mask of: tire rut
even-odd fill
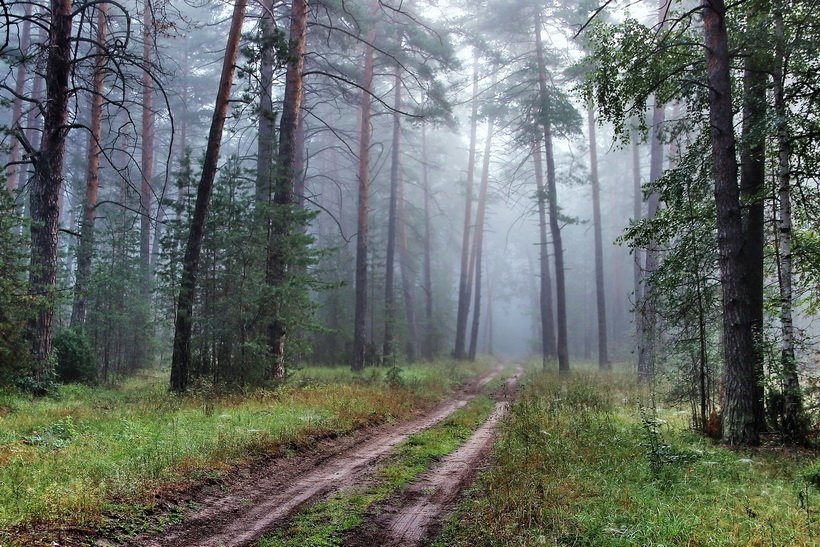
[[[368,436],[353,440],[354,444],[331,456],[295,456],[293,462],[273,460],[270,465],[257,470],[229,492],[218,492],[196,501],[199,507],[186,515],[186,521],[171,526],[158,535],[143,535],[131,540],[127,545],[156,547],[167,546],[184,546],[213,547],[249,545],[306,503],[353,485],[373,469],[375,464],[411,435],[432,427],[469,402],[501,371],[499,365],[457,396],[419,417],[396,425],[378,428]],[[296,468],[295,474],[288,468]]]
[[[506,413],[509,395],[524,370],[519,366],[516,375],[508,379],[505,397],[497,403],[489,418],[456,450],[444,458],[410,485],[400,498],[386,507],[381,507],[381,513],[368,525],[362,526],[360,530],[370,530],[345,543],[349,545],[412,546],[421,544],[437,530],[455,507],[461,493],[473,482],[480,464],[492,448],[496,435],[496,426]]]

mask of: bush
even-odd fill
[[[84,333],[71,329],[63,329],[56,334],[54,341],[55,354],[57,362],[56,369],[57,379],[61,382],[68,383],[73,382],[77,383],[96,384],[98,379],[97,369],[91,344],[88,338]]]

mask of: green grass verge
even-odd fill
[[[150,510],[158,492],[176,489],[223,472],[254,457],[308,445],[321,436],[342,434],[363,426],[403,418],[421,406],[444,397],[456,384],[488,368],[486,363],[470,367],[445,361],[405,367],[398,381],[387,382],[384,369],[371,369],[357,376],[345,368],[306,368],[295,373],[286,384],[275,390],[258,390],[245,394],[217,394],[206,391],[176,397],[167,391],[167,376],[152,374],[126,381],[116,387],[63,386],[56,397],[33,399],[17,392],[0,393],[0,545],[7,541],[11,531],[26,527],[96,527],[114,517],[121,519]]]
[[[339,545],[343,543],[345,533],[361,525],[370,508],[400,491],[427,469],[437,460],[453,451],[471,436],[475,429],[485,421],[495,406],[495,401],[480,395],[435,426],[411,436],[391,455],[367,485],[339,493],[326,500],[310,506],[295,517],[288,527],[261,539],[258,545],[265,547],[298,545],[325,546]]]
[[[457,514],[437,541],[437,545],[765,545],[816,545],[820,532],[818,517],[820,491],[811,485],[814,454],[773,448],[742,451],[729,450],[685,429],[686,413],[676,408],[641,411],[639,401],[648,399],[630,381],[631,376],[586,374],[563,380],[548,372],[529,375],[521,398],[513,403],[500,429],[492,467],[484,473]]]

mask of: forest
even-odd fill
[[[477,0],[0,0],[0,545],[814,545],[820,535],[820,20],[815,0]]]

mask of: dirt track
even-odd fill
[[[505,413],[508,403],[505,399],[497,402],[493,412],[485,423],[463,444],[454,452],[444,458],[410,485],[402,495],[385,506],[379,508],[379,513],[372,523],[363,527],[373,532],[360,534],[354,544],[361,545],[415,546],[420,544],[444,523],[445,519],[455,507],[459,495],[474,479],[481,462],[491,449],[495,438],[496,426]],[[518,373],[508,380],[504,399],[508,397],[523,370],[519,367]]]
[[[335,451],[333,447],[326,447],[293,457],[276,459],[250,473],[227,492],[217,491],[193,500],[198,508],[187,514],[184,522],[171,526],[160,534],[139,536],[131,541],[130,545],[147,546],[228,546],[249,545],[304,504],[332,492],[352,486],[370,471],[378,461],[411,435],[434,426],[475,397],[501,370],[497,367],[454,398],[439,405],[426,414],[404,423],[374,428],[339,441]]]

